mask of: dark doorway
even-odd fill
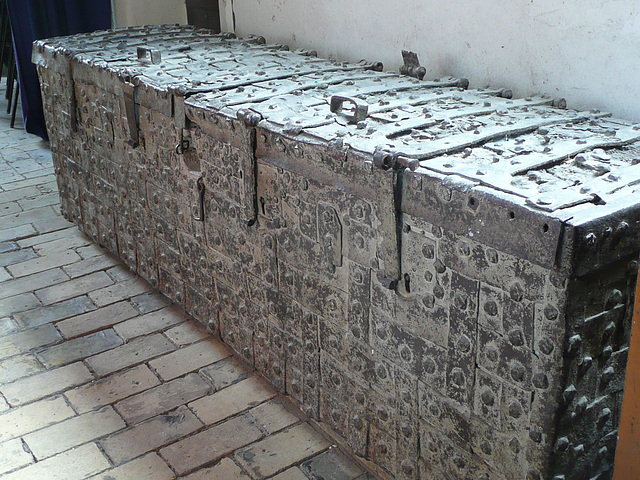
[[[188,23],[191,25],[210,29],[218,33],[220,32],[220,21],[218,0],[186,0],[187,15]]]

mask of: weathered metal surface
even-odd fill
[[[267,46],[260,37],[241,39],[181,26],[144,27],[41,41],[34,46],[64,214],[224,340],[313,416],[342,436],[352,449],[398,479],[572,479],[611,478],[640,245],[640,129],[602,113],[563,110],[564,102],[545,98],[511,99],[508,90],[465,90],[469,82],[449,78],[427,81],[378,71],[376,63],[345,64],[316,58],[311,52],[291,52],[283,46]]]

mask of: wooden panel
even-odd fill
[[[619,441],[617,446],[615,463],[614,480],[627,480],[640,478],[640,463],[639,459],[640,451],[640,274],[636,292],[631,342],[627,370],[621,420],[619,430]]]

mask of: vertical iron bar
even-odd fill
[[[12,128],[14,128],[15,124],[18,100],[20,88],[19,85],[19,80],[16,85],[13,101],[10,126]]]
[[[13,90],[13,84],[16,70],[16,66],[12,43],[11,44],[9,62],[9,69],[7,79],[5,96],[8,101],[12,98]],[[8,104],[7,113],[11,112]]]

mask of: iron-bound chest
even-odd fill
[[[623,386],[640,241],[640,129],[601,113],[570,111],[548,98],[511,99],[500,89],[467,90],[468,81],[448,78],[429,81],[383,72],[377,63],[348,64],[320,59],[309,52],[265,45],[260,37],[241,39],[176,25],[112,31],[36,42],[35,49],[64,214],[213,331],[314,417],[342,436],[352,451],[396,478],[577,479],[611,476]]]

